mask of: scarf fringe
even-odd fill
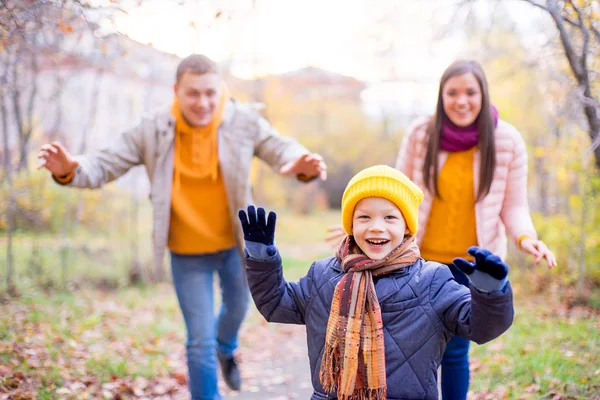
[[[340,384],[341,378],[341,354],[339,348],[339,340],[335,340],[330,346],[326,345],[322,359],[320,371],[319,375],[321,384],[326,392],[332,393],[336,391]]]
[[[338,400],[386,400],[386,389],[384,388],[374,389],[365,388],[359,389],[354,391],[351,395],[338,395]]]
[[[327,393],[336,393],[340,385],[341,377],[340,369],[341,363],[341,357],[338,345],[340,344],[335,342],[335,346],[328,347],[325,351],[322,360],[319,376],[321,384]],[[385,400],[387,393],[386,387],[381,387],[383,388],[373,389],[367,388],[355,389],[352,394],[348,395],[337,393],[338,399],[341,400]]]

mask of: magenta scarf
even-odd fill
[[[440,139],[440,149],[451,152],[456,152],[468,150],[478,144],[479,139],[478,124],[478,117],[471,125],[464,127],[460,127],[451,122],[448,117],[444,115]],[[498,112],[495,106],[491,104],[490,108],[494,121],[494,127],[496,127],[498,122]]]

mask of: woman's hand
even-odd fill
[[[520,248],[525,252],[531,254],[536,257],[535,264],[538,266],[543,257],[546,260],[549,270],[557,265],[556,257],[541,240],[537,240],[530,238],[523,238],[520,243]]]
[[[342,240],[346,235],[345,231],[343,230],[342,225],[332,225],[327,228],[327,232],[330,232],[326,238],[325,237],[325,242],[330,244],[331,248],[337,248]]]

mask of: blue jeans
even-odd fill
[[[241,258],[236,248],[213,253],[194,255],[182,255],[171,252],[171,263],[174,286],[187,329],[187,340],[186,344],[189,381],[189,387],[193,400],[217,400],[221,399],[217,386],[217,351],[220,355],[231,356],[238,345],[238,333],[249,305],[249,292]],[[222,301],[219,314],[215,317],[214,307],[213,278],[215,271],[219,276]]]
[[[469,386],[469,361],[468,356],[470,341],[458,336],[453,336],[448,343],[441,363],[442,368],[441,380],[442,400],[466,400]]]
[[[441,387],[443,400],[466,400],[469,386],[469,359],[468,354],[470,345],[470,341],[458,336],[453,336],[448,343],[441,362]],[[456,281],[460,284],[468,286],[468,278],[457,268],[450,263],[448,266],[453,274]]]

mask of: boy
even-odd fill
[[[348,184],[342,199],[342,224],[347,235],[341,243],[336,256],[314,262],[307,275],[298,282],[289,283],[283,278],[281,258],[274,244],[276,214],[271,211],[266,219],[264,209],[251,206],[239,212],[246,248],[247,277],[254,301],[261,314],[270,322],[305,324],[314,393],[311,399],[390,399],[438,399],[437,372],[446,344],[453,334],[483,344],[497,337],[511,326],[514,314],[511,288],[507,279],[508,267],[498,256],[473,246],[468,251],[477,261],[473,264],[459,257],[453,263],[470,277],[469,289],[455,282],[447,266],[421,259],[415,237],[418,224],[418,207],[423,197],[422,191],[402,173],[390,167],[381,165],[368,168],[355,175]]]

